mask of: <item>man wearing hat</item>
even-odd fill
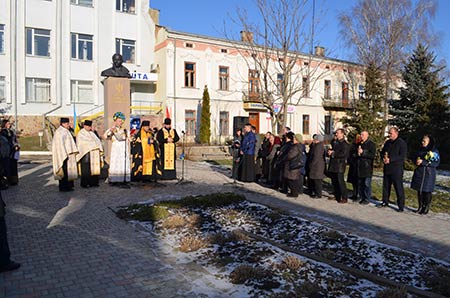
[[[77,146],[79,150],[79,154],[77,156],[77,161],[79,164],[80,175],[81,177],[80,186],[84,188],[99,186],[99,177],[103,163],[103,148],[100,140],[92,130],[92,120],[84,120],[83,127],[78,133],[76,140]]]
[[[132,137],[131,146],[132,163],[131,178],[132,181],[136,181],[149,182],[153,180],[156,181],[161,174],[158,163],[159,150],[153,131],[150,127],[150,121],[144,120],[141,125],[139,131]]]
[[[163,127],[158,131],[156,138],[159,144],[160,148],[161,161],[162,169],[162,179],[169,180],[176,179],[176,166],[175,162],[176,158],[176,147],[175,143],[179,141],[179,137],[175,129],[172,129],[171,124],[171,118],[165,118]]]
[[[69,130],[70,125],[69,123],[69,119],[64,117],[60,119],[60,127],[55,132],[52,142],[52,151],[53,171],[55,179],[59,180],[59,191],[65,192],[73,190],[74,186],[74,181],[78,176],[76,156],[78,152],[78,149],[72,135]]]

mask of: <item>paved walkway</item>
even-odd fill
[[[296,213],[302,217],[323,223],[339,230],[353,233],[416,252],[442,259],[450,262],[450,217],[446,215],[431,214],[426,216],[419,216],[410,211],[400,214],[393,209],[376,209],[374,205],[362,206],[353,203],[342,205],[325,199],[313,200],[306,196],[294,200],[282,194],[250,182],[239,188],[223,184],[231,181],[221,169],[205,163],[187,162],[185,180],[196,182],[191,184],[177,184],[173,181],[164,183],[165,187],[136,186],[131,189],[121,189],[102,184],[99,188],[83,189],[76,185],[75,191],[70,193],[57,192],[57,182],[52,178],[50,163],[21,164],[19,185],[2,192],[7,205],[7,222],[12,258],[23,264],[19,270],[0,274],[0,297],[196,297],[194,281],[208,273],[194,263],[178,265],[168,252],[158,251],[148,234],[117,218],[110,208],[153,199],[157,200],[205,193],[227,191],[242,192],[251,200]],[[221,289],[217,289],[215,297],[229,296]]]

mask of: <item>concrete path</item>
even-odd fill
[[[22,267],[17,271],[0,274],[0,297],[197,297],[193,281],[207,273],[194,263],[178,265],[169,253],[158,250],[147,233],[116,217],[110,208],[153,199],[157,200],[216,192],[233,191],[245,194],[248,199],[288,211],[335,228],[450,262],[450,217],[446,215],[432,214],[425,216],[419,216],[410,211],[400,214],[391,209],[378,209],[373,204],[366,206],[351,203],[343,205],[325,199],[313,200],[306,196],[294,199],[254,183],[249,183],[236,187],[224,184],[231,181],[223,169],[204,163],[187,162],[185,180],[195,182],[176,185],[176,181],[164,182],[165,187],[134,186],[130,189],[122,189],[103,184],[99,188],[81,189],[77,183],[74,192],[64,193],[57,192],[57,182],[52,178],[50,162],[20,164],[20,184],[2,192],[7,205],[7,223],[12,259],[21,263]],[[227,293],[217,289],[216,297],[228,297]]]

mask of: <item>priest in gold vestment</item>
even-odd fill
[[[160,156],[162,171],[162,179],[167,180],[171,180],[176,179],[176,143],[180,139],[175,129],[171,128],[171,119],[165,118],[163,127],[158,131],[156,138],[159,144],[160,148]]]
[[[156,182],[161,176],[161,172],[159,166],[159,147],[155,138],[153,131],[150,127],[150,121],[144,120],[142,123],[138,132],[132,136],[131,145],[132,166],[131,175],[131,181],[150,182]]]

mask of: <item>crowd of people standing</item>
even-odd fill
[[[381,150],[377,150],[377,146],[370,138],[369,131],[362,131],[354,137],[353,143],[347,143],[345,129],[340,128],[335,131],[333,139],[328,143],[324,143],[324,136],[317,134],[313,135],[311,143],[306,146],[300,142],[289,127],[285,127],[280,137],[267,131],[263,139],[256,132],[256,128],[247,122],[242,129],[237,130],[231,147],[233,158],[232,177],[242,182],[257,182],[285,193],[290,197],[296,197],[304,192],[316,199],[322,198],[323,186],[323,179],[328,176],[331,180],[333,199],[342,204],[347,203],[349,199],[364,204],[369,204],[372,194],[372,179],[375,160],[379,157],[383,166],[383,181],[382,202],[377,207],[388,207],[392,185],[396,193],[398,212],[404,212],[405,198],[403,183],[404,165],[407,155],[407,143],[399,137],[399,130],[395,127],[388,128],[388,136]],[[417,152],[415,161],[416,167],[411,183],[411,188],[417,191],[419,207],[416,211],[420,214],[427,214],[430,207],[432,194],[434,190],[436,177],[436,169],[439,164],[440,158],[432,137],[425,134],[422,140],[422,148]],[[351,197],[347,186],[346,181],[352,185]],[[344,178],[348,166],[347,180]]]

